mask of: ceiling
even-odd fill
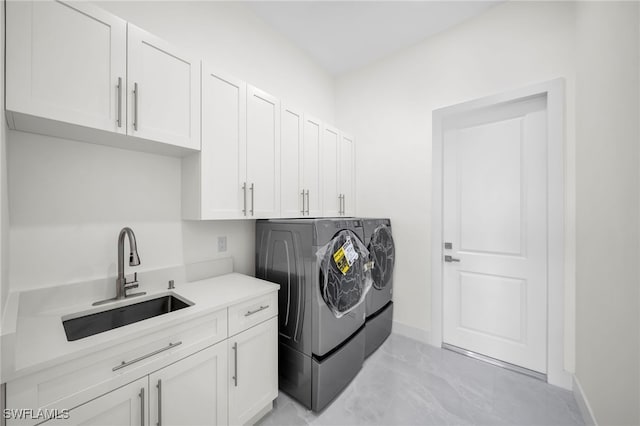
[[[306,52],[321,66],[333,75],[338,75],[364,66],[479,14],[502,1],[330,1],[254,1],[246,3],[258,16]]]

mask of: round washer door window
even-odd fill
[[[367,290],[367,283],[370,287],[370,278],[366,279],[369,272],[365,270],[365,264],[369,255],[368,251],[360,239],[351,230],[344,230],[337,233],[329,243],[323,247],[323,253],[318,252],[320,263],[320,290],[324,300],[336,316],[340,317],[352,310],[363,300]],[[350,255],[353,262],[347,261]],[[353,260],[354,252],[358,257]]]
[[[395,260],[395,248],[390,227],[385,225],[381,225],[374,230],[368,247],[370,259],[374,262],[372,273],[373,287],[379,290],[383,289],[390,283],[392,278]]]

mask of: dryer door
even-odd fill
[[[395,261],[395,248],[390,227],[384,224],[376,227],[371,235],[368,248],[370,253],[368,258],[373,262],[372,277],[372,289],[367,296],[366,303],[366,315],[369,317],[377,313],[392,300],[393,286],[393,273]]]
[[[320,267],[320,291],[325,302],[337,319],[353,310],[362,303],[371,285],[371,275],[370,266],[368,262],[369,252],[360,239],[350,230],[342,230],[335,235],[329,243],[319,249],[316,253]]]
[[[372,234],[368,249],[370,259],[374,262],[372,272],[373,288],[380,290],[392,285],[392,279],[395,260],[395,248],[390,226],[382,225],[376,228]]]

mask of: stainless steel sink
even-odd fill
[[[140,302],[82,316],[68,319],[63,319],[63,324],[68,341],[73,341],[127,325],[189,307],[194,304],[178,298],[174,295],[166,295],[161,297]]]

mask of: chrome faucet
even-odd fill
[[[138,296],[146,294],[145,292],[127,294],[127,291],[138,287],[137,272],[134,275],[134,279],[127,283],[124,271],[124,242],[125,236],[128,236],[130,249],[129,260],[129,266],[136,266],[140,265],[140,259],[137,250],[137,245],[135,235],[132,229],[127,226],[120,231],[118,239],[118,273],[116,281],[116,297],[92,303],[94,306],[117,300],[121,300],[128,297]]]
[[[125,227],[120,231],[118,239],[118,275],[116,281],[116,301],[127,297],[127,290],[133,289],[138,287],[137,276],[137,271],[134,275],[134,280],[130,282],[127,282],[124,272],[124,242],[125,236],[128,236],[130,248],[129,261],[129,266],[136,266],[140,265],[140,259],[137,250],[137,245],[135,235],[131,228]]]

